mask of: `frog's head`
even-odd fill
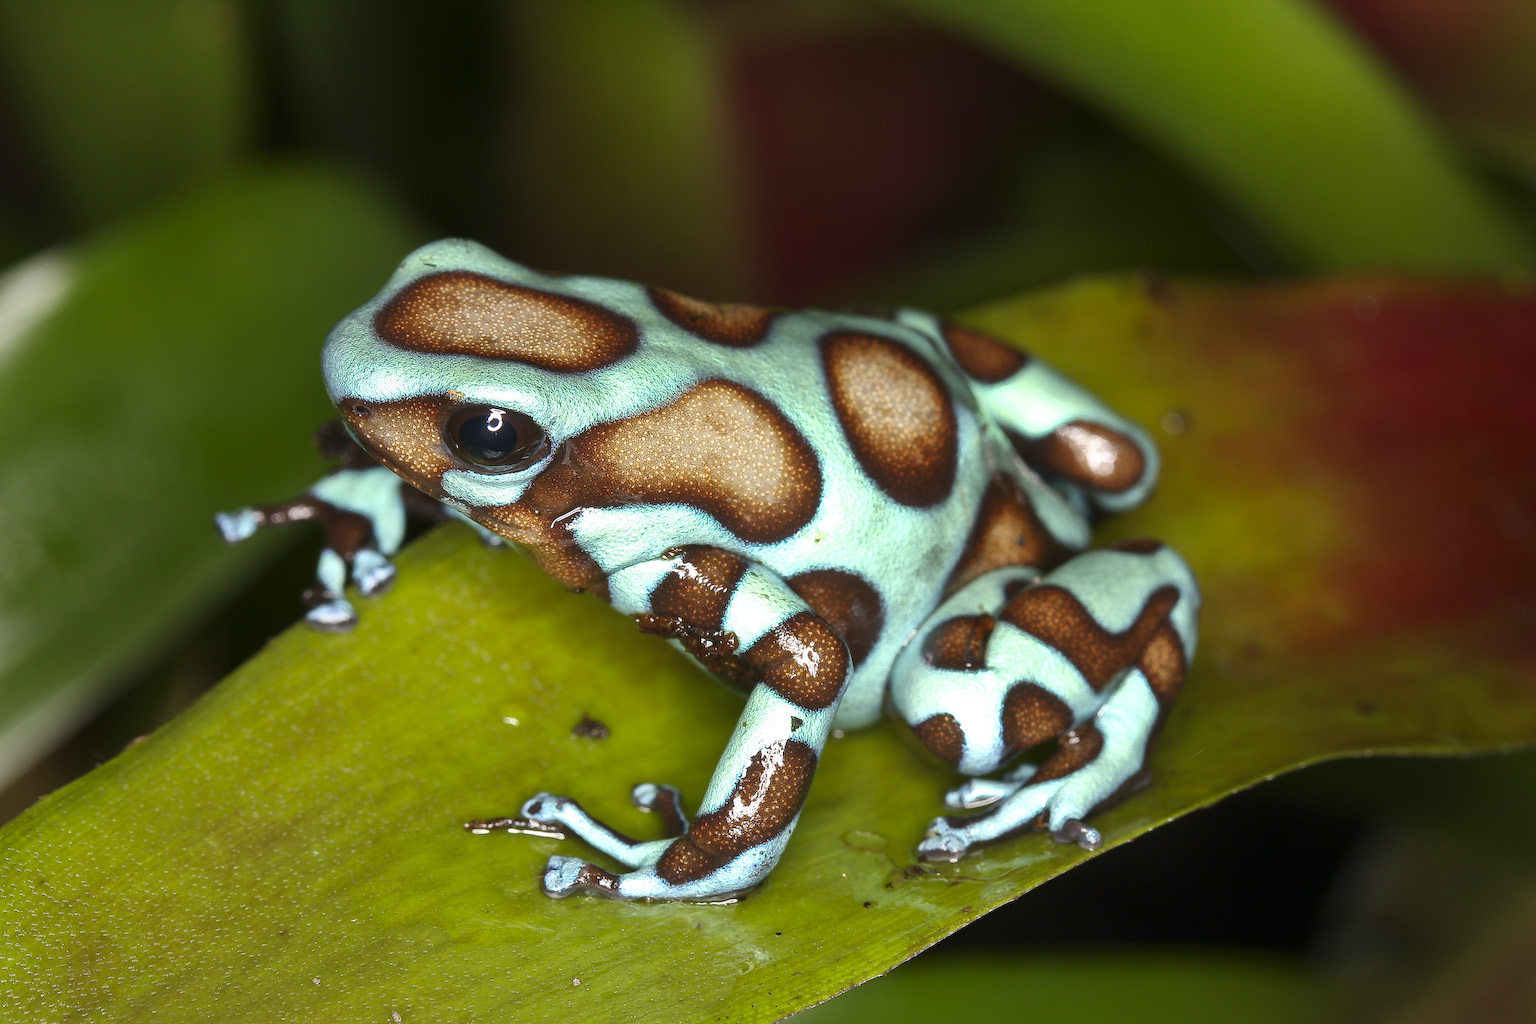
[[[348,427],[363,447],[413,486],[483,521],[486,511],[515,503],[538,474],[559,456],[563,443],[594,423],[624,415],[626,405],[645,398],[623,366],[638,348],[639,327],[620,311],[635,300],[617,292],[638,286],[589,278],[565,279],[538,274],[469,241],[444,239],[410,254],[378,295],[338,324],[327,339],[322,360],[327,389]]]

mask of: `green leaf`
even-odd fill
[[[1323,269],[1502,270],[1533,265],[1532,247],[1510,225],[1387,75],[1319,7],[1304,0],[1244,0],[1240,3],[1174,0],[894,0],[899,5],[964,33],[1113,114],[1182,160],[1308,266]]]
[[[543,897],[536,880],[546,856],[578,844],[514,834],[467,835],[460,823],[509,811],[544,787],[570,793],[619,827],[654,835],[625,799],[632,784],[653,779],[700,794],[740,703],[593,599],[566,594],[517,557],[483,549],[456,525],[431,534],[404,554],[396,591],[364,606],[360,629],[341,638],[292,629],[169,727],[34,807],[0,835],[0,1002],[46,1020],[502,1019],[773,1020],[888,970],[962,925],[1091,856],[1036,834],[1000,844],[956,865],[916,865],[912,852],[950,779],[884,726],[831,741],[793,842],[767,883],[733,906],[643,905]],[[1536,295],[1486,288],[1366,281],[1260,289],[1211,289],[1136,281],[1091,282],[993,307],[977,321],[1022,338],[1140,420],[1164,427],[1165,486],[1149,508],[1115,523],[1110,535],[1158,534],[1189,556],[1207,595],[1200,652],[1153,757],[1151,786],[1093,818],[1111,848],[1173,817],[1302,764],[1364,753],[1458,753],[1506,748],[1536,740],[1536,625],[1528,596],[1536,555],[1524,538],[1536,504],[1536,409],[1522,398],[1536,359]],[[571,731],[587,715],[609,725],[602,742]]]
[[[53,3],[12,3],[0,5],[0,41],[10,92],[44,166],[34,169],[48,177],[49,197],[59,199],[71,224],[91,226],[230,167],[249,145],[254,128],[253,74],[237,0],[65,0]]]
[[[250,175],[203,191],[73,249],[52,251],[10,272],[0,289],[0,597],[0,780],[14,774],[98,705],[112,686],[209,608],[209,599],[254,565],[261,548],[227,549],[217,540],[210,515],[263,494],[299,489],[316,473],[308,434],[330,414],[317,374],[318,342],[338,317],[367,297],[411,240],[395,212],[356,182],[327,171],[292,168]]]

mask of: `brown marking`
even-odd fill
[[[849,658],[846,644],[828,624],[813,612],[806,611],[793,615],[769,631],[742,655],[743,661],[757,672],[758,681],[772,689],[783,698],[808,710],[821,710],[832,706],[840,696],[849,671]]]
[[[1058,427],[1039,439],[1029,440],[1014,432],[1007,433],[1011,442],[1025,461],[1049,474],[1076,484],[1114,494],[1122,493],[1137,484],[1145,474],[1146,464],[1142,451],[1130,437],[1103,425],[1083,420],[1074,420]]]
[[[1172,585],[1161,586],[1149,596],[1136,619],[1126,631],[1117,634],[1106,631],[1089,613],[1071,592],[1055,584],[1041,584],[1022,592],[1006,605],[1001,614],[1002,618],[1057,649],[1075,665],[1093,688],[1098,691],[1142,657],[1157,631],[1179,599],[1179,591]]]
[[[403,288],[374,316],[374,328],[383,339],[402,348],[432,353],[461,354],[516,361],[549,370],[566,372],[587,371],[608,365],[634,352],[638,342],[638,330],[632,321],[592,302],[512,284],[469,271],[447,271],[420,278]]]
[[[757,679],[757,671],[745,664],[737,653],[738,639],[734,632],[696,626],[676,617],[642,614],[634,617],[638,627],[643,632],[677,640],[689,654],[707,669],[732,686],[747,690]]]
[[[1091,763],[1101,752],[1104,743],[1102,733],[1093,725],[1089,723],[1063,734],[1058,748],[1041,766],[1037,773],[1029,779],[1032,784],[1061,778]]]
[[[687,829],[687,820],[682,808],[679,794],[673,789],[666,787],[657,787],[655,802],[645,809],[657,814],[661,824],[664,838],[673,838],[683,835]]]
[[[964,734],[957,720],[951,714],[941,713],[932,716],[922,722],[912,726],[913,733],[924,746],[950,765],[958,766],[964,751]]]
[[[1137,663],[1162,706],[1166,708],[1173,700],[1183,682],[1187,668],[1187,661],[1182,641],[1172,624],[1165,621],[1151,638]]]
[[[1074,551],[1056,540],[1039,520],[1031,504],[1012,482],[999,478],[989,484],[970,535],[946,585],[946,593],[951,593],[985,573],[1007,566],[1034,566],[1045,572],[1065,561]]]
[[[573,888],[582,888],[592,890],[607,895],[618,895],[619,878],[612,873],[589,863],[584,863],[573,884]]]
[[[459,466],[443,441],[442,428],[447,398],[423,397],[376,403],[366,403],[356,399],[342,398],[336,404],[354,434],[365,448],[410,484],[434,496],[442,496],[441,482],[444,472]]]
[[[786,829],[803,804],[817,765],[817,755],[809,745],[793,739],[764,748],[754,755],[732,793],[717,810],[697,816],[686,834],[673,842],[657,862],[656,873],[671,884],[679,884],[700,879],[744,851],[774,838]]]
[[[1057,696],[1032,683],[1022,683],[1011,688],[1004,700],[1002,711],[1003,739],[1008,754],[1031,748],[1061,734],[1071,726],[1073,718],[1070,708]]]
[[[935,371],[915,354],[890,339],[843,330],[826,335],[820,345],[832,402],[851,449],[868,476],[897,502],[916,507],[932,506],[949,495],[956,475],[958,425],[950,395]]]
[[[324,530],[326,546],[350,562],[357,552],[372,543],[374,536],[371,520],[361,514],[340,508],[330,503],[305,495],[285,503],[251,507],[260,527],[274,527],[314,520],[320,522]]]
[[[986,646],[996,624],[996,619],[989,614],[953,617],[935,626],[924,641],[922,652],[925,661],[934,668],[972,672],[985,666]]]
[[[628,419],[597,425],[572,440],[516,504],[484,512],[506,526],[505,536],[532,547],[546,572],[565,582],[542,557],[546,551],[558,552],[575,544],[561,518],[581,508],[676,502],[688,503],[710,514],[744,541],[771,543],[792,535],[813,518],[820,499],[822,477],[813,449],[779,411],[758,394],[732,382],[711,379],[696,386],[666,406]]]
[[[649,599],[651,611],[657,616],[677,618],[694,627],[705,630],[719,630],[731,597],[747,567],[747,562],[739,556],[719,548],[697,545],[684,548],[677,553],[677,563],[653,590]]]
[[[668,320],[708,341],[731,347],[748,347],[762,341],[766,336],[778,312],[767,308],[738,304],[714,304],[658,288],[650,288],[649,293],[654,305]]]
[[[786,580],[791,589],[805,601],[846,642],[852,665],[856,667],[864,661],[883,629],[883,606],[880,596],[871,584],[858,575],[840,570],[824,569],[804,572]]]
[[[942,335],[956,362],[967,375],[983,383],[996,383],[1004,380],[1021,370],[1029,361],[1029,356],[984,332],[957,324],[947,322],[942,325]]]
[[[1141,555],[1152,555],[1163,549],[1164,545],[1160,542],[1151,538],[1138,538],[1115,543],[1108,546],[1108,550],[1112,550]]]

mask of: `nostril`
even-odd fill
[[[350,408],[352,415],[358,419],[367,419],[371,414],[371,409],[366,404],[360,403],[354,403]]]

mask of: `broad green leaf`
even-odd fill
[[[911,854],[950,779],[884,726],[832,741],[785,859],[760,889],[733,906],[639,905],[541,896],[536,879],[545,857],[578,844],[518,835],[469,836],[461,822],[510,811],[542,787],[573,793],[620,828],[651,834],[625,798],[633,783],[655,779],[700,793],[740,704],[594,599],[565,594],[519,558],[485,549],[455,526],[430,535],[403,556],[397,590],[366,607],[359,630],[341,638],[290,630],[171,726],[31,809],[0,835],[0,1000],[39,1019],[198,1020],[773,1020],[886,971],[950,932],[1090,856],[1040,836],[1022,836],[954,865],[916,865]],[[975,318],[1055,360],[1135,417],[1164,428],[1165,486],[1149,508],[1115,523],[1111,535],[1157,534],[1187,553],[1206,591],[1201,652],[1154,755],[1151,786],[1094,817],[1110,849],[1173,817],[1302,764],[1365,753],[1455,753],[1508,748],[1536,740],[1536,656],[1527,525],[1536,509],[1536,409],[1522,398],[1536,358],[1536,299],[1530,292],[1370,280],[1247,290],[1125,280],[1091,282],[998,305]],[[601,742],[571,731],[587,715],[611,729]]]
[[[253,69],[238,0],[64,0],[46,3],[0,4],[0,51],[7,73],[8,99],[15,103],[25,138],[35,146],[41,167],[31,169],[47,178],[46,196],[61,201],[66,219],[75,226],[92,226],[231,167],[248,147],[254,134]]]
[[[1533,265],[1532,246],[1511,227],[1387,75],[1316,4],[1305,0],[1244,0],[1240,3],[1175,0],[893,0],[897,5],[948,26],[1048,77],[1069,91],[1103,108],[1186,163],[1308,266],[1325,269],[1500,270]]]
[[[317,371],[318,344],[335,319],[367,297],[411,239],[396,213],[358,183],[328,171],[291,169],[247,175],[176,202],[77,247],[49,252],[13,270],[0,285],[0,749],[0,780],[13,775],[98,705],[110,687],[207,609],[210,599],[253,565],[260,548],[228,550],[215,537],[210,514],[304,485],[317,468],[306,436],[329,415]]]

